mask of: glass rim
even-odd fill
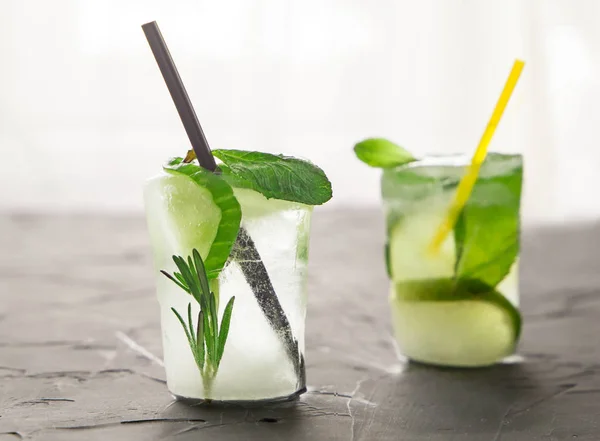
[[[470,155],[462,153],[449,153],[447,154],[428,154],[409,163],[390,168],[390,170],[398,171],[412,168],[433,166],[431,167],[442,167],[446,166],[455,167],[463,167],[469,165],[471,161]],[[510,158],[523,158],[523,154],[519,153],[504,153],[492,151],[488,153],[488,157],[492,156]]]

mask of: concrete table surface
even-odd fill
[[[197,440],[340,440],[467,441],[600,440],[600,225],[524,231],[521,258],[521,293],[525,322],[519,355],[514,361],[485,369],[463,370],[433,368],[398,360],[392,347],[390,318],[387,303],[388,283],[384,270],[382,216],[376,211],[315,211],[311,248],[306,360],[309,392],[294,402],[257,408],[190,406],[172,400],[164,383],[158,309],[153,286],[154,277],[145,225],[142,217],[0,215],[0,441],[23,438],[38,440]]]

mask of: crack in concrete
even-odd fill
[[[370,429],[374,420],[375,415],[374,411],[370,416],[367,424],[366,431],[367,433]],[[376,404],[372,402],[373,395],[375,394],[375,389],[374,387],[370,394],[368,398],[369,399],[363,400],[368,403],[372,406],[376,406]],[[376,384],[382,380],[390,375],[394,375],[395,373],[391,372],[393,373],[383,375],[378,378],[374,380],[375,384]]]
[[[91,343],[82,343],[80,344],[76,344],[72,346],[72,349],[79,350],[105,350],[114,351],[117,349],[116,346],[112,345]]]
[[[41,398],[38,400],[42,401],[47,402],[75,402],[75,400],[67,398]]]
[[[105,369],[97,371],[92,375],[112,374],[116,373],[117,374],[122,373],[129,374],[133,374],[133,375],[137,374],[137,372],[131,369],[127,368],[115,368],[111,369]]]
[[[250,409],[246,409],[245,414],[242,418],[236,421],[228,422],[223,423],[224,412],[220,412],[219,423],[215,423],[201,424],[186,428],[179,431],[174,434],[175,436],[195,431],[203,430],[211,428],[237,425],[247,423],[252,423],[256,424],[263,423],[271,423],[283,421],[290,418],[278,417],[272,419],[267,417],[256,420],[255,418],[249,418],[252,413]],[[298,402],[314,411],[312,412],[307,412],[306,415],[315,417],[328,416],[339,416],[352,418],[351,414],[324,411],[316,407],[303,402]]]
[[[46,379],[67,378],[74,379],[81,382],[93,380],[96,377],[104,375],[117,374],[122,374],[137,375],[165,385],[166,381],[162,379],[154,377],[148,374],[125,368],[121,369],[107,369],[96,371],[70,371],[44,372],[33,374],[24,374],[28,371],[24,369],[6,368],[13,372],[15,372],[22,375],[16,375],[10,374],[0,376],[0,378],[29,378]]]
[[[347,413],[342,413],[334,411],[327,411],[323,409],[309,404],[305,402],[299,401],[298,404],[304,406],[307,410],[304,415],[315,416],[337,416],[350,417],[351,415]]]
[[[163,360],[153,354],[145,348],[121,331],[117,331],[115,334],[118,340],[122,342],[132,350],[147,359],[153,362],[162,367],[164,367]]]
[[[582,389],[580,390],[571,390],[567,391],[567,394],[587,394],[600,393],[600,389]]]
[[[334,416],[347,417],[352,418],[352,415],[351,415],[347,413],[343,413],[327,411],[326,411],[319,410],[311,412],[307,412],[308,415],[313,416],[319,417],[320,416]]]
[[[564,298],[562,306],[555,310],[540,314],[528,315],[526,317],[527,321],[543,321],[581,316],[584,310],[577,310],[578,307],[593,304],[600,301],[600,297],[597,289],[594,289],[587,292],[577,294]],[[563,294],[561,291],[561,298],[563,298]]]
[[[164,412],[171,407],[175,405],[179,402],[179,401],[175,399],[172,401],[163,408],[160,413],[162,413]]]
[[[42,398],[38,399],[30,400],[20,402],[15,405],[16,406],[29,406],[41,404],[48,405],[53,402],[75,402],[75,400],[66,398]]]
[[[47,347],[68,346],[74,346],[82,343],[78,341],[74,341],[58,340],[57,341],[35,342],[0,342],[0,347],[21,348]]]
[[[311,390],[306,392],[306,394],[322,395],[327,396],[332,396],[338,398],[352,398],[352,396],[348,394],[340,393],[336,391],[330,392],[331,391]]]
[[[192,427],[184,429],[174,433],[173,436],[176,436],[180,435],[194,431],[197,431],[210,428],[231,425],[235,425],[243,423],[245,421],[240,421],[242,422],[223,423],[213,424],[208,424],[196,425]]]
[[[75,379],[79,381],[86,381],[92,373],[89,371],[64,371],[60,372],[46,372],[35,374],[25,375],[24,378],[44,378],[48,379],[61,378],[70,378]]]
[[[184,422],[191,423],[206,422],[206,420],[199,418],[155,418],[153,419],[127,420],[121,422],[120,424],[142,424],[146,423],[165,422]]]
[[[588,376],[595,376],[598,372],[598,365],[592,365],[585,367],[581,363],[580,365],[583,369],[579,372],[577,372],[557,378],[563,380],[568,380],[575,379]],[[572,366],[561,364],[557,364],[556,368],[565,367],[570,367]]]
[[[305,402],[300,401],[296,404],[303,406],[308,409],[316,411],[321,411],[323,410],[315,406],[309,404]]]
[[[11,435],[16,437],[19,439],[23,439],[23,434],[22,436],[19,432],[13,431],[9,432],[0,432],[0,435]]]
[[[354,441],[355,437],[355,425],[356,421],[351,409],[351,403],[357,393],[362,385],[362,383],[369,379],[369,377],[365,377],[362,379],[357,381],[354,390],[350,393],[350,397],[347,401],[346,406],[347,406],[348,414],[351,419],[351,426],[350,441]]]
[[[531,403],[526,407],[522,409],[517,410],[508,414],[507,417],[512,418],[518,417],[524,413],[529,411],[550,400],[566,393],[577,386],[577,384],[566,384],[562,385],[559,385],[560,389],[537,400]]]
[[[553,415],[552,419],[550,423],[550,429],[547,433],[542,436],[545,438],[552,439],[553,437],[553,435],[556,429],[554,426],[556,419],[557,416],[556,413],[553,413]]]
[[[126,368],[115,368],[111,369],[104,369],[93,373],[92,377],[99,375],[108,374],[117,374],[121,373],[133,375],[138,375],[140,376],[162,384],[166,384],[165,380],[155,377],[145,373],[130,369]]]
[[[511,406],[509,406],[500,420],[499,425],[493,438],[492,441],[499,441],[501,435],[504,429],[504,427],[510,422],[506,419],[509,415],[512,408],[512,404]]]
[[[22,373],[24,374],[26,371],[25,369],[9,367],[7,366],[0,366],[0,370],[6,370],[6,371]]]
[[[234,421],[230,423],[222,423],[223,413],[221,413],[221,422],[217,424],[208,424],[197,425],[187,428],[181,430],[173,434],[176,436],[194,431],[197,431],[209,428],[225,426],[242,424],[248,422],[248,417],[251,413],[250,409],[245,409],[245,412],[243,418],[237,421]]]
[[[351,405],[353,402],[372,407],[376,407],[377,403],[373,402],[372,400],[376,390],[376,387],[373,388],[368,398],[357,398],[357,395],[364,382],[368,380],[374,380],[375,386],[384,379],[401,373],[404,368],[404,365],[397,365],[399,366],[394,366],[385,373],[376,378],[365,377],[362,379],[357,381],[355,389],[351,393],[352,398],[347,401],[347,406],[348,412],[352,420],[351,433],[351,441],[354,441],[356,434],[355,426],[356,424],[356,420],[354,415],[351,410]],[[369,417],[367,423],[366,421],[367,426],[365,430],[368,432],[374,420],[376,410]]]
[[[163,379],[155,377],[145,373],[139,372],[134,372],[137,374],[141,376],[146,378],[164,385],[167,384],[167,381]]]
[[[21,407],[39,405],[37,404],[49,405],[49,403],[38,400],[29,400],[27,401],[20,402],[16,404],[15,403],[15,407]]]
[[[151,424],[156,423],[199,423],[197,422],[205,423],[206,420],[198,418],[150,418],[148,419],[140,419],[124,420],[116,422],[74,426],[59,426],[52,428],[55,430],[90,430],[109,427],[113,427],[121,425]]]

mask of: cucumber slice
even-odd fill
[[[438,254],[434,256],[427,255],[426,251],[436,231],[444,220],[445,214],[444,207],[438,212],[423,212],[408,215],[402,218],[389,229],[388,253],[387,257],[391,280],[422,279],[452,277],[454,273],[455,255],[455,246],[453,234],[449,234],[441,246]]]
[[[191,163],[184,163],[182,158],[173,158],[163,167],[166,173],[148,182],[145,192],[146,213],[157,265],[164,266],[163,257],[168,253],[189,256],[194,247],[202,254],[208,278],[213,279],[217,277],[229,258],[230,253],[239,231],[241,219],[241,209],[230,185],[219,176]]]
[[[476,280],[469,280],[456,282],[450,278],[401,282],[393,285],[390,301],[396,338],[400,349],[406,356],[416,361],[437,365],[457,367],[477,367],[491,365],[514,352],[521,330],[521,317],[519,311],[499,292]]]
[[[190,255],[193,247],[199,251],[203,259],[207,257],[217,232],[221,218],[221,210],[215,203],[209,190],[201,187],[188,177],[182,174],[173,174],[165,172],[147,181],[144,191],[144,195],[148,226],[155,255],[160,259],[165,258],[169,263],[172,255]],[[166,262],[161,262],[163,268]]]

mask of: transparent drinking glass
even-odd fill
[[[157,271],[165,270],[172,274],[177,269],[172,259],[172,255],[189,256],[195,247],[205,259],[213,238],[207,225],[218,223],[220,214],[215,213],[210,195],[194,183],[163,173],[147,181],[145,188],[145,207],[157,274],[156,283],[160,308],[164,359],[168,389],[177,398],[196,400],[236,401],[284,400],[293,398],[305,391],[304,335],[307,298],[307,266],[312,206],[274,199],[268,199],[253,190],[233,189],[242,212],[241,229],[227,263],[217,279],[211,281],[211,288],[217,298],[218,317],[222,317],[225,306],[231,297],[235,296],[228,337],[217,373],[208,391],[195,361],[182,326],[172,308],[186,316],[188,304],[192,304],[191,318],[198,317],[199,307],[186,292]]]
[[[432,253],[429,247],[436,232],[445,220],[459,181],[464,175],[469,158],[461,156],[441,156],[425,158],[396,168],[384,170],[382,178],[382,195],[387,228],[386,261],[391,282],[390,299],[395,336],[399,351],[410,359],[431,364],[468,367],[489,365],[513,353],[520,333],[518,269],[519,259],[520,202],[522,181],[522,156],[490,153],[481,168],[478,179],[453,231],[448,235],[437,253]]]

